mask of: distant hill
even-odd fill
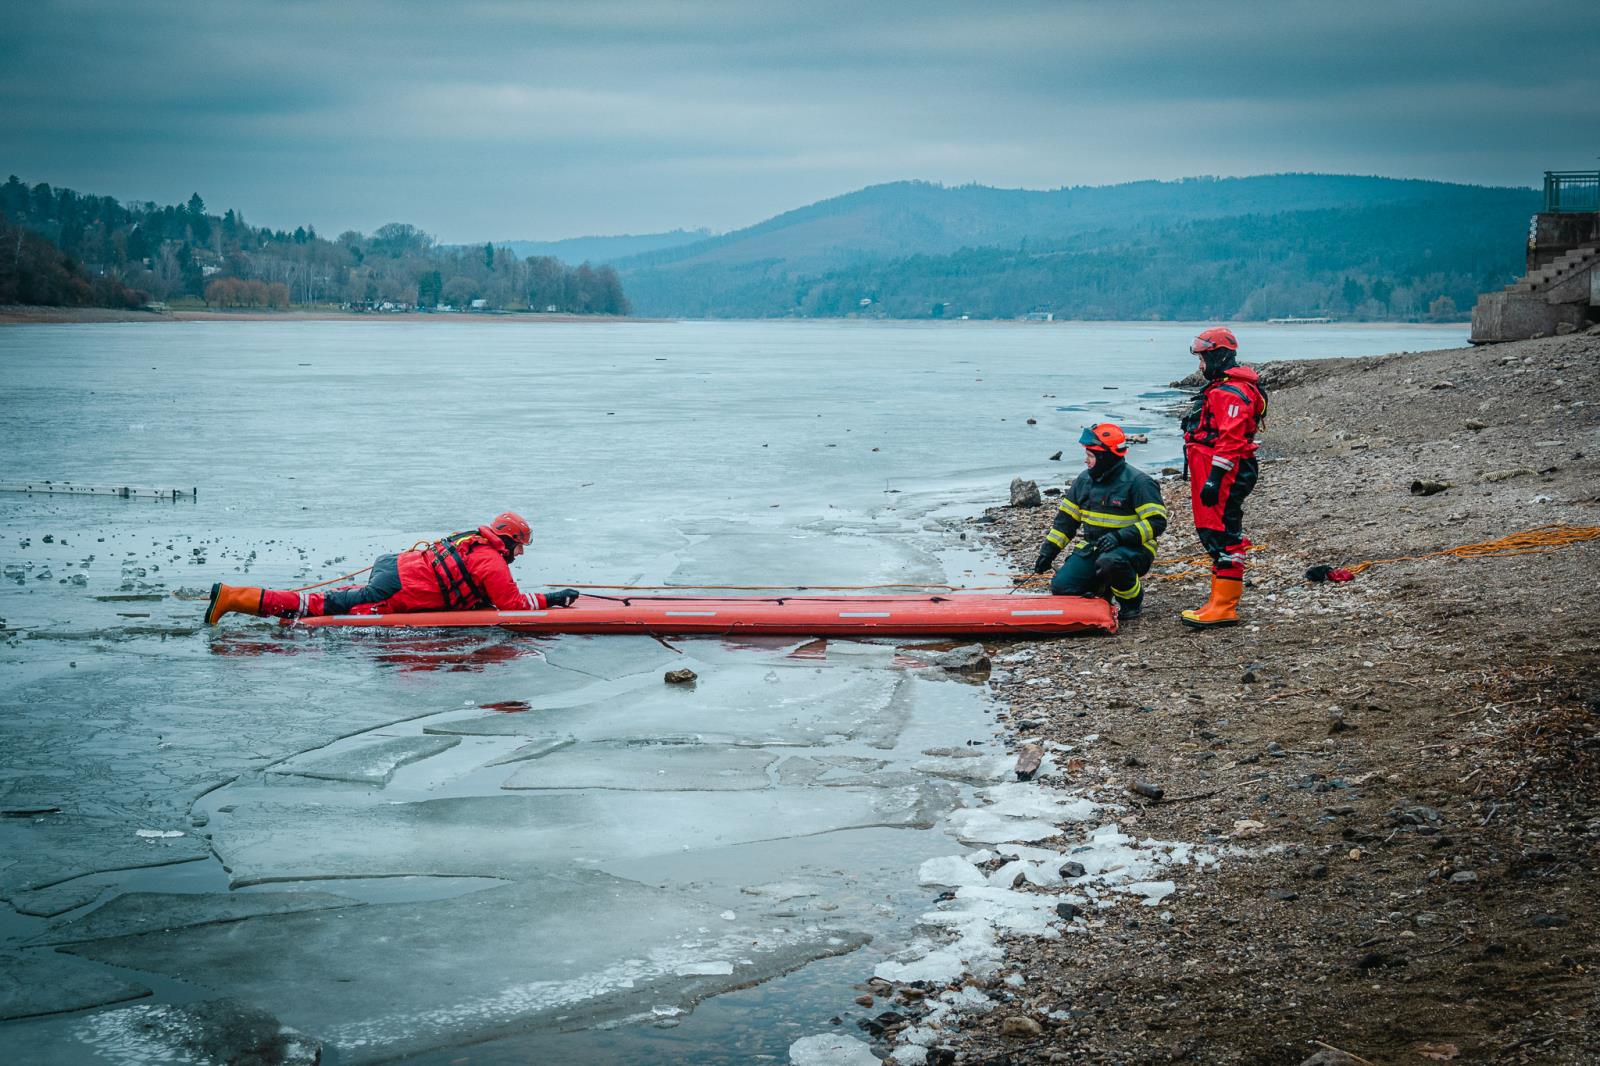
[[[744,230],[614,261],[640,314],[734,317],[872,314],[896,317],[1008,317],[1046,310],[1062,317],[1141,318],[1185,316],[1200,303],[1213,318],[1309,313],[1302,305],[1335,285],[1340,299],[1314,310],[1343,317],[1416,318],[1441,294],[1469,300],[1476,286],[1515,272],[1521,258],[1515,236],[1538,206],[1534,191],[1360,176],[1290,174],[1230,179],[1197,179],[1038,191],[909,182],[880,185],[790,211]],[[1346,277],[1391,299],[1344,299]],[[1172,294],[1195,289],[1197,276],[1214,277],[1216,285],[1195,299],[1176,299]],[[1454,278],[1418,306],[1413,284],[1443,285],[1433,274]],[[1438,249],[1419,274],[1411,251]],[[1251,269],[1228,271],[1226,263],[1248,263]],[[1295,297],[1261,296],[1261,287]],[[1270,247],[1280,261],[1263,265]],[[1248,227],[1224,222],[1250,218]]]
[[[676,247],[701,241],[711,236],[709,229],[679,230],[668,232],[636,235],[588,236],[544,242],[519,240],[496,242],[496,247],[507,247],[520,258],[551,257],[567,263],[588,262],[597,266],[639,254]]]

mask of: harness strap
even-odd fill
[[[472,577],[457,547],[459,543],[479,534],[468,532],[454,534],[433,543],[428,550],[428,560],[448,609],[476,609],[489,603],[488,596]]]

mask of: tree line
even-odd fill
[[[629,303],[614,269],[583,264],[573,268],[549,256],[520,259],[506,247],[444,245],[413,225],[391,222],[369,236],[351,229],[330,240],[305,225],[290,231],[249,225],[238,210],[210,213],[198,192],[182,205],[121,201],[40,183],[30,187],[13,175],[0,189],[0,303],[131,307],[190,296],[222,307],[276,307],[335,304],[362,309],[439,308],[621,315],[629,313]]]

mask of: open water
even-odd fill
[[[533,522],[536,543],[515,569],[522,584],[1007,584],[1001,565],[967,534],[964,518],[1002,499],[1014,475],[1060,485],[1078,472],[1077,433],[1104,418],[1151,435],[1132,460],[1156,468],[1178,457],[1166,383],[1189,372],[1191,326],[802,323],[523,324],[451,321],[52,326],[0,329],[0,479],[200,490],[180,502],[0,493],[0,956],[12,979],[0,990],[0,1058],[55,1063],[177,1061],[184,1041],[260,1011],[324,1043],[327,1062],[783,1061],[791,1041],[860,1015],[851,984],[911,945],[934,890],[916,884],[923,860],[964,851],[947,817],[1007,769],[986,691],[922,668],[916,649],[880,643],[305,632],[245,619],[197,625],[211,581],[295,587],[362,567],[374,556],[517,509]],[[1464,328],[1244,327],[1247,362],[1461,345]],[[164,1007],[211,1003],[204,1020],[177,1027]],[[662,671],[688,664],[701,676],[689,690],[663,686]]]

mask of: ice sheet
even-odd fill
[[[713,792],[637,793],[606,791],[454,798],[372,806],[257,804],[242,806],[213,825],[214,844],[236,885],[271,881],[412,874],[492,876],[514,878],[541,876],[550,865],[583,858],[633,857],[820,833],[856,826],[929,826],[948,794],[931,785],[890,790],[856,789],[769,790],[746,793],[737,805]]]
[[[497,1031],[601,1021],[666,1003],[686,1007],[710,993],[789,969],[807,959],[852,949],[861,937],[841,929],[802,928],[750,909],[731,921],[691,895],[585,871],[553,871],[535,881],[440,901],[273,915],[224,926],[207,925],[74,945],[66,949],[87,958],[172,975],[210,987],[226,984],[240,998],[337,1047],[342,1061],[360,1064],[492,1035]]]
[[[380,785],[388,782],[399,767],[439,754],[456,746],[460,741],[458,737],[435,736],[414,736],[389,739],[344,746],[338,750],[320,752],[273,767],[271,772],[327,780]]]
[[[0,953],[0,1021],[76,1010],[139,998],[150,994],[150,989],[108,972],[50,952]]]
[[[507,789],[581,789],[588,788],[642,791],[736,791],[769,788],[768,769],[779,756],[759,749],[695,744],[597,743],[570,746],[519,769],[501,786]]]

